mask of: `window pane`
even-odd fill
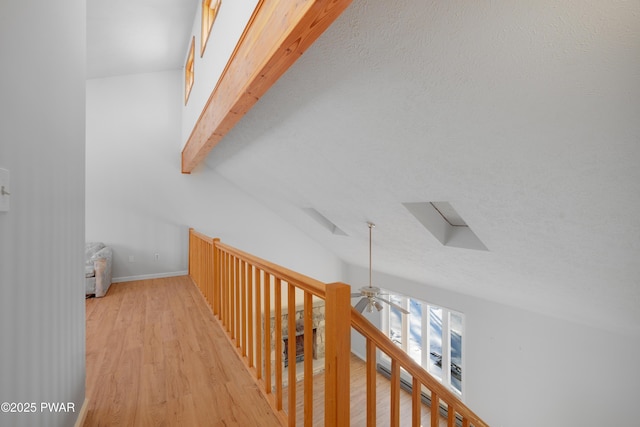
[[[422,325],[422,308],[420,302],[412,299],[410,299],[409,310],[410,311],[409,318],[409,339],[408,348],[409,354],[418,364],[422,364],[422,333],[421,329]]]
[[[451,361],[451,384],[458,392],[462,393],[462,349],[463,323],[462,316],[451,312],[450,318],[451,342],[450,343],[451,355],[450,353]]]
[[[397,309],[390,305],[389,328],[389,337],[397,346],[402,347],[402,313]],[[389,300],[401,306],[401,298],[397,296],[393,295],[389,295]]]
[[[429,307],[429,318],[430,332],[429,336],[430,354],[428,371],[438,378],[442,378],[442,309],[435,307]]]

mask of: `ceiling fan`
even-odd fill
[[[380,296],[382,295],[380,288],[372,286],[372,258],[371,254],[372,250],[372,230],[376,225],[368,221],[369,233],[369,285],[364,287],[360,288],[360,292],[351,294],[351,298],[359,297],[363,297],[356,303],[355,308],[361,313],[365,311],[372,312],[374,308],[380,311],[383,307],[379,302],[383,302],[395,308],[405,314],[410,314],[407,310],[395,303]]]

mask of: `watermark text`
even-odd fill
[[[5,413],[61,413],[76,412],[75,403],[73,402],[38,402],[40,403],[32,402],[4,402],[0,404],[0,412]]]

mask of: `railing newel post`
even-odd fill
[[[326,284],[325,305],[325,335],[332,338],[326,340],[325,355],[325,425],[340,426],[350,426],[350,369],[351,347],[351,303],[350,299],[351,293],[351,287],[343,283]]]

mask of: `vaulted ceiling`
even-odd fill
[[[374,232],[374,269],[440,287],[540,312],[640,332],[640,55],[640,3],[619,1],[595,3],[545,1],[532,4],[406,0],[393,3],[356,0],[211,152],[203,167],[215,169],[347,262],[367,266],[367,220],[378,224]],[[445,246],[405,207],[406,203],[449,201],[488,250],[484,251]],[[90,28],[97,23],[106,24],[96,11],[98,2],[88,0],[89,76],[99,76],[110,71],[100,63],[103,54],[118,57],[117,47],[105,48],[103,36]],[[195,7],[192,1],[164,0],[177,9],[170,32],[191,28]],[[308,214],[311,207],[347,234],[333,234]],[[186,43],[182,41],[171,66],[180,68]],[[137,2],[106,2],[124,10]],[[394,283],[377,283],[391,289]]]
[[[185,55],[185,51],[199,1],[189,0],[87,0],[87,78],[95,78],[176,69],[182,66]]]

